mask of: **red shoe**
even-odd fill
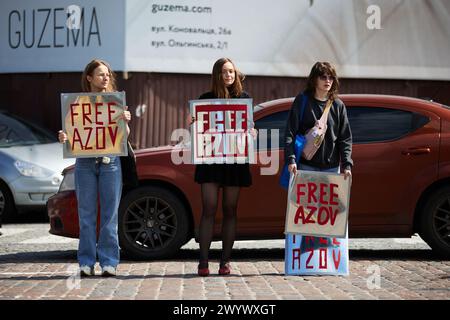
[[[198,275],[204,277],[209,276],[210,273],[208,265],[208,261],[200,261],[198,267]]]
[[[231,273],[231,269],[230,264],[229,262],[226,263],[222,265],[222,263],[219,269],[219,275],[229,275]]]

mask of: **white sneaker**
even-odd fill
[[[111,266],[106,266],[102,267],[102,276],[105,277],[111,277],[116,276],[116,268]]]
[[[94,268],[95,267],[90,267],[86,265],[84,265],[80,267],[80,276],[83,277],[91,276],[95,275]]]

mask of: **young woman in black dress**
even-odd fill
[[[219,270],[219,275],[226,275],[230,274],[230,259],[236,231],[236,216],[240,190],[241,187],[249,187],[252,183],[252,179],[248,163],[244,164],[206,164],[196,165],[195,174],[195,181],[201,185],[202,206],[203,208],[199,231],[200,256],[198,268],[198,276],[209,276],[208,257],[209,250],[213,235],[214,222],[218,204],[218,200],[220,188],[223,190],[222,197],[222,208],[223,212],[222,231],[222,253]],[[243,75],[236,68],[233,62],[227,58],[221,58],[214,63],[212,74],[212,90],[201,95],[198,99],[214,99],[218,98],[222,99],[233,98],[251,98],[242,88]],[[254,138],[257,130],[251,129],[250,132]]]

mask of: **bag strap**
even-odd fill
[[[326,123],[328,118],[329,112],[333,103],[333,100],[331,99],[330,98],[327,102],[327,104],[321,117],[319,120],[319,122],[324,123]]]
[[[307,94],[302,93],[301,96],[302,98],[300,108],[299,119],[299,123],[301,123],[303,119],[304,113],[308,102],[308,98]]]
[[[299,127],[303,119],[304,114],[308,101],[308,95],[303,93],[301,95],[301,100],[299,116]],[[297,148],[297,152],[295,154],[297,167],[299,164],[299,163],[301,156],[301,152],[299,148]],[[294,144],[297,144],[298,142],[298,136],[296,135],[294,140]]]
[[[302,98],[300,107],[299,120],[300,124],[302,122],[304,114],[308,101],[308,95],[304,93],[302,93],[301,96]],[[329,112],[334,101],[331,99],[330,98],[327,102],[327,104],[321,117],[319,120],[321,123],[324,119],[326,123],[326,121],[328,117]]]

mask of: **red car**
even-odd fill
[[[349,220],[349,237],[409,237],[417,232],[439,255],[450,256],[450,108],[441,104],[408,97],[377,95],[348,95],[340,95],[346,106],[353,136],[353,157],[354,161]],[[194,166],[187,164],[175,165],[171,159],[172,145],[137,151],[137,163],[140,185],[132,190],[124,190],[119,211],[119,237],[121,249],[131,257],[145,259],[160,258],[173,254],[190,239],[197,236],[201,213],[200,188],[194,181]],[[242,189],[238,210],[238,222],[237,239],[269,239],[284,238],[284,229],[287,192],[277,184],[283,159],[283,139],[286,118],[294,98],[286,98],[263,103],[254,107],[255,126],[259,131],[259,140],[264,142],[264,129],[269,129],[268,134],[276,139],[265,147],[260,143],[256,152],[257,164],[251,165],[253,186]],[[51,225],[50,233],[70,237],[78,237],[77,206],[73,180],[73,167],[65,170],[65,177],[59,192],[48,200],[47,206]],[[268,154],[272,156],[275,174],[269,175],[260,174],[262,169],[271,171]],[[220,237],[220,211],[217,215],[215,234]],[[279,129],[278,140],[274,129]]]

